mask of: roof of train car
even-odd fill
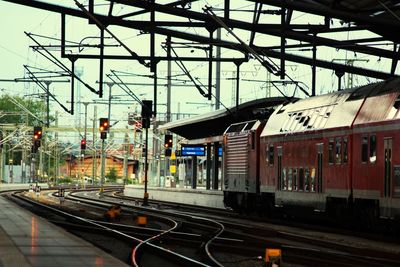
[[[271,97],[269,98],[263,98],[240,104],[237,109],[234,107],[223,109],[181,120],[170,122],[159,127],[159,131],[170,131],[183,137],[189,140],[222,135],[229,125],[239,122],[256,119],[262,119],[264,115],[261,113],[257,114],[258,109],[269,108],[277,106],[287,100],[283,97]]]
[[[381,120],[392,119],[396,116],[400,115],[397,111],[400,105],[399,95],[400,91],[400,79],[390,79],[386,81],[367,85],[328,94],[303,99],[282,105],[276,109],[269,119],[267,125],[261,135],[262,136],[278,135],[340,127],[350,127],[353,123],[358,124]]]

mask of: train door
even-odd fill
[[[282,182],[282,148],[283,147],[279,146],[277,148],[277,160],[278,166],[277,170],[278,182],[278,190],[282,190],[283,187]]]
[[[322,189],[323,179],[322,177],[323,173],[323,143],[319,143],[315,146],[317,146],[317,160],[316,177],[317,185],[316,192],[321,193],[322,193]]]
[[[383,204],[385,208],[384,209],[383,216],[391,217],[391,209],[392,187],[392,142],[393,142],[392,138],[385,138],[384,141],[384,195],[384,202]]]

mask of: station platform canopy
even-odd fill
[[[160,132],[170,131],[189,140],[213,137],[222,135],[229,125],[235,123],[249,120],[260,119],[260,120],[267,119],[272,112],[275,106],[287,101],[287,98],[281,97],[272,97],[270,98],[266,98],[258,99],[238,105],[238,107],[225,108],[211,112],[189,118],[175,121],[165,124],[159,127]]]

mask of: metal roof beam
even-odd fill
[[[333,17],[339,19],[349,22],[354,22],[361,25],[370,25],[369,30],[379,34],[393,41],[400,42],[400,38],[396,31],[389,31],[386,29],[400,28],[400,21],[394,19],[392,20],[377,17],[373,17],[368,14],[358,14],[349,10],[348,12],[340,9],[329,8],[328,5],[324,6],[316,3],[311,3],[299,0],[295,1],[267,0],[249,0],[249,1],[267,4],[272,6],[289,8],[306,13],[314,14],[316,15]]]
[[[277,36],[281,36],[284,34],[286,38],[312,43],[314,41],[314,37],[309,35],[289,30],[282,33],[280,29],[268,29],[263,25],[254,25],[245,22],[233,20],[224,20],[230,28],[237,28]],[[70,15],[87,19],[86,15],[78,10],[38,1],[22,0],[2,0],[5,1],[43,9],[51,11]],[[155,4],[155,8],[157,11],[179,16],[210,22],[210,19],[208,15],[202,13]],[[393,51],[358,45],[357,46],[342,48],[350,51],[364,53],[372,55],[394,59],[398,59],[399,55]],[[144,28],[137,25],[135,25],[136,21],[128,21],[119,19],[115,17],[109,17],[101,15],[96,15],[97,18],[104,22],[111,24],[138,29],[139,30],[145,30]],[[315,43],[318,45],[324,45],[336,48],[341,48],[341,41],[332,40],[327,38],[315,37]],[[113,0],[118,3],[145,8],[149,8],[151,5],[147,2],[141,1]],[[275,3],[275,0],[270,1]]]
[[[301,41],[310,42],[308,43],[314,42],[318,45],[324,45],[336,48],[341,48],[341,41],[320,37],[316,37],[306,34],[300,32],[296,32],[286,28],[283,32],[281,28],[269,28],[264,25],[255,25],[251,23],[229,19],[229,20],[219,17],[229,27],[258,32],[279,37],[285,36],[285,38]],[[156,11],[172,15],[203,21],[210,23],[214,23],[207,14],[193,11],[174,8],[158,4],[154,4],[154,8]],[[389,58],[393,59],[398,57],[397,54],[387,50],[365,46],[357,45],[354,47],[348,47],[342,48],[350,51],[364,53],[377,56]],[[141,0],[134,1],[124,0],[112,0],[118,3],[141,8],[150,9],[152,5],[149,2]],[[269,5],[270,1],[255,1]],[[282,7],[289,8],[284,5],[281,5]],[[327,28],[324,24],[321,26]],[[282,1],[285,3],[289,1]]]
[[[392,74],[350,66],[319,60],[316,61],[316,66],[329,69],[345,71],[346,72],[381,79],[386,79],[394,76]],[[87,19],[86,14],[79,10],[43,2],[27,0],[2,0],[10,2],[43,9],[54,12],[66,14]],[[169,35],[176,38],[184,39],[206,44],[211,42],[210,38],[184,32],[176,31],[164,28],[157,27],[153,28],[156,33],[168,36]],[[142,30],[135,23],[115,18],[110,18],[100,15],[94,15],[98,18],[106,21],[110,19],[113,24],[135,29]],[[295,62],[303,64],[312,65],[312,59],[300,56],[285,54],[286,59]],[[223,41],[219,41],[218,45],[225,48],[237,50],[247,54],[247,52],[242,48],[240,44]],[[281,54],[267,49],[258,48],[257,50],[267,56],[280,59]],[[119,2],[122,0],[118,0],[115,2]]]
[[[271,0],[248,0],[248,1],[261,3],[278,7],[290,8],[301,12],[314,14],[316,15],[332,17],[344,20],[350,22],[355,22],[361,24],[372,24],[381,27],[400,27],[400,22],[381,18],[367,16],[366,14],[360,15],[354,12],[347,12],[342,10],[329,8],[328,6],[324,6],[303,1],[299,0],[293,1]]]

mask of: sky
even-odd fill
[[[24,32],[50,37],[56,39],[60,39],[60,14],[10,3],[0,0],[0,79],[12,79],[25,77],[24,65],[54,71],[59,70],[55,65],[30,48],[33,43]],[[172,87],[172,113],[202,114],[212,110],[214,102],[202,97],[190,82],[180,83]],[[240,98],[243,102],[267,96],[265,80],[271,78],[265,69],[255,59],[242,65],[240,75]],[[137,75],[150,75],[149,70],[134,60],[124,61],[106,60],[104,67],[105,75],[110,74],[112,70],[136,74],[128,77],[123,77],[124,82],[149,84],[149,86],[133,85],[128,87],[141,99],[153,99],[152,79]],[[83,44],[97,44],[99,32],[95,25],[87,25],[87,20],[79,19],[67,15],[67,40]],[[119,121],[116,128],[127,128],[127,112],[140,112],[140,106],[115,84],[112,88],[113,100],[123,102],[113,104],[111,110],[112,121]],[[356,57],[355,65],[378,70],[387,69],[389,62],[372,57],[326,48],[319,48],[318,53],[339,61]],[[131,49],[141,55],[149,55],[149,36],[138,31],[119,27],[108,28]],[[234,63],[222,63],[221,68],[221,103],[226,107],[234,106],[235,81],[231,78],[236,76]],[[0,82],[0,94],[8,94],[26,97],[33,97],[44,92],[33,83],[20,83]],[[76,63],[76,67],[82,74],[82,79],[94,88],[98,88],[98,60],[87,60],[79,59]],[[317,68],[317,94],[333,91],[337,88],[337,80],[331,70]],[[311,88],[311,67],[287,62],[287,72],[295,80],[303,82],[305,87]],[[75,106],[75,110],[80,110],[80,114],[73,116],[67,113],[57,103],[51,101],[51,113],[59,112],[59,126],[75,126],[80,117],[83,124],[83,107]],[[207,86],[208,62],[184,63],[194,78]],[[62,104],[69,108],[70,92],[70,83],[54,83],[50,85],[50,90]],[[107,97],[101,99],[77,82],[78,100],[84,102],[107,102]],[[158,96],[159,105],[157,109],[161,117],[166,113],[166,80],[159,79]],[[292,22],[299,23],[323,23],[323,19],[319,17],[295,12]],[[97,105],[97,117],[107,117],[108,105],[91,103],[88,107],[89,126],[94,110]],[[114,47],[118,43],[112,39],[107,39],[106,53],[127,55],[127,51],[120,47]],[[176,48],[177,53],[182,56],[205,56],[204,50],[194,48],[186,49]],[[193,9],[198,10],[207,5],[217,8],[223,6],[223,1],[198,1],[192,4]],[[279,38],[257,36],[256,45],[267,45],[279,44]],[[254,7],[251,2],[235,0],[232,9],[250,10]],[[166,36],[156,36],[156,55],[167,55],[162,47]],[[232,17],[246,21],[251,21],[251,12],[233,12]],[[188,80],[176,64],[172,62],[172,72],[179,80]],[[165,78],[167,74],[167,62],[162,62],[157,65],[159,78]],[[354,32],[351,37],[346,33],[337,35],[337,39],[358,38],[366,34],[361,32]],[[240,57],[240,53],[229,50],[222,50],[222,57]],[[117,5],[114,10],[114,15],[129,13],[130,9]],[[59,41],[37,37],[42,44],[58,45]],[[357,76],[354,80],[356,85],[376,81]],[[261,23],[280,21],[279,17],[262,16]],[[222,38],[229,41],[238,42],[223,29]],[[59,51],[52,53],[69,68],[71,63],[65,59],[61,59]],[[76,7],[73,0],[61,0],[56,3]],[[250,36],[238,30],[233,31],[246,42]],[[81,53],[98,53],[95,48],[85,47]],[[205,30],[188,28],[182,30],[202,34]],[[293,94],[293,87],[287,86],[280,89],[289,94]],[[293,53],[310,55],[311,51],[288,51]],[[149,15],[141,15],[137,19],[147,20]],[[95,11],[102,12],[104,7],[100,4]],[[273,89],[270,94],[274,96],[281,95]],[[108,87],[104,86],[104,95],[108,96]],[[339,25],[339,21],[333,19],[332,24]],[[164,15],[162,19],[176,19]],[[162,3],[168,1],[156,1]]]

